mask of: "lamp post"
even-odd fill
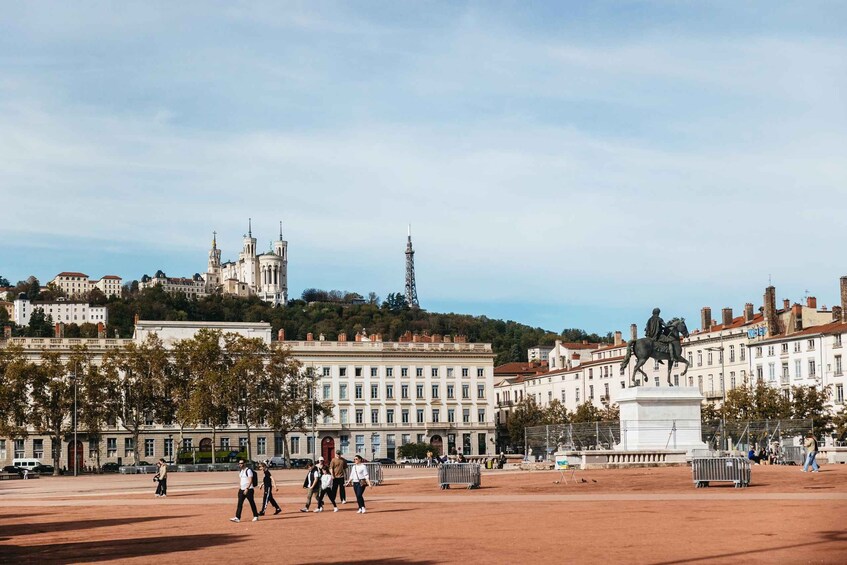
[[[77,401],[77,388],[78,383],[77,370],[75,365],[74,371],[70,376],[74,388],[73,391],[73,451],[74,458],[73,463],[74,468],[73,473],[74,477],[78,476],[79,461],[78,460],[78,427],[77,422],[78,418]]]
[[[315,391],[316,375],[314,366],[312,363],[311,372],[311,417],[312,429],[313,451],[313,461],[317,462],[316,428],[315,417]]]
[[[721,409],[721,420],[722,442],[728,452],[729,448],[728,437],[726,431],[726,412],[725,408],[726,400],[725,371],[725,363],[724,354],[723,335],[721,331],[720,338],[720,347],[710,347],[704,348],[708,351],[718,351],[720,356],[721,370],[720,378],[721,380],[722,404]]]

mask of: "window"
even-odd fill
[[[470,411],[468,408],[464,408],[463,411],[462,418],[463,416],[463,423],[469,423],[470,421]]]
[[[357,377],[362,377],[363,375],[362,367],[355,367],[354,370],[354,376]]]
[[[355,399],[362,399],[363,397],[363,386],[360,384],[356,384],[354,389],[355,391]]]
[[[449,399],[453,399],[455,395],[454,392],[454,385],[448,383],[447,388],[447,398]]]
[[[735,361],[735,346],[733,345],[729,345],[729,360],[731,363]]]
[[[330,384],[324,384],[323,387],[323,399],[330,399],[331,397],[331,388],[332,388]]]
[[[365,453],[364,435],[355,435],[355,443],[356,453],[362,455]]]
[[[411,443],[410,436],[410,434],[401,434],[401,445],[406,445],[410,443]]]
[[[433,384],[431,388],[432,388],[432,398],[434,399],[438,399],[439,397],[439,385],[437,384]]]
[[[125,443],[124,456],[127,457],[134,456],[134,445],[133,438],[125,438]]]
[[[391,424],[395,423],[394,422],[394,409],[387,409],[386,414],[386,423]]]
[[[431,369],[431,377],[438,377],[438,368],[434,367],[432,368]]]
[[[592,399],[594,399],[594,385],[589,385],[589,397]]]
[[[246,449],[248,442],[248,438],[246,437],[239,437],[239,447],[242,451]]]
[[[155,447],[155,439],[145,439],[144,444],[144,457],[155,457],[154,445]]]
[[[788,353],[788,343],[782,343],[781,346],[781,352],[784,353]],[[795,343],[795,350],[799,350],[798,343]]]
[[[732,389],[736,388],[736,381],[735,372],[730,372],[730,388]]]
[[[347,384],[340,384],[339,387],[339,399],[342,400],[346,400],[348,399]]]
[[[378,424],[379,422],[379,410],[377,409],[372,409],[371,412],[371,423],[374,424]]]
[[[437,424],[440,420],[440,410],[438,409],[432,409],[432,422]]]
[[[697,367],[702,366],[702,352],[698,351],[697,354]]]
[[[793,348],[795,353],[799,353],[801,351],[800,342],[795,340],[794,344],[794,348]],[[783,352],[787,352],[787,344],[783,344]]]
[[[455,421],[455,409],[451,408],[449,408],[447,413],[448,415],[448,423],[454,423]]]
[[[485,397],[485,385],[483,384],[478,384],[477,387],[477,398],[480,399],[484,399]]]
[[[417,409],[416,412],[416,422],[419,423],[424,423],[424,409]]]
[[[193,447],[193,442],[192,438],[183,438],[182,444],[183,448],[183,450],[190,451]]]
[[[343,425],[348,423],[348,409],[344,408],[343,408],[341,409],[340,410],[340,423]]]
[[[410,423],[409,422],[409,410],[407,409],[402,409],[401,414],[401,423],[406,424]]]
[[[484,373],[484,369],[480,368],[478,369],[477,370],[477,377],[480,378],[484,378],[485,374]]]
[[[783,362],[782,365],[782,380],[783,382],[787,382],[789,378],[789,365],[787,362]]]
[[[739,346],[739,355],[740,361],[745,361],[746,357],[746,346],[742,344],[742,345]]]
[[[713,354],[710,350],[707,355],[707,365],[712,365],[713,361]]]
[[[386,387],[386,398],[389,399],[393,399],[394,397],[394,385],[392,384],[387,384]]]
[[[809,372],[809,378],[814,378],[816,374],[816,365],[814,360],[810,359],[808,362]]]
[[[462,398],[464,399],[468,399],[470,398],[469,389],[469,385],[467,384],[463,384],[462,387]]]
[[[423,368],[416,368],[416,377],[421,378],[423,377]]]
[[[378,395],[379,389],[379,385],[377,384],[372,384],[371,387],[371,399],[378,399],[379,397],[379,393]]]
[[[844,404],[844,391],[843,384],[837,384],[835,387],[835,404]]]
[[[575,390],[575,400],[577,404],[580,402],[580,389],[578,386]]]
[[[448,367],[446,371],[446,374],[448,378],[450,378],[454,377],[454,370],[452,367]]]
[[[370,376],[373,377],[377,377],[378,375],[378,368],[376,367],[372,367],[370,370]]]
[[[401,387],[401,398],[404,399],[408,399],[409,397],[409,386],[406,384],[402,384]]]
[[[314,444],[314,437],[312,436],[307,436],[306,439],[307,446],[306,449],[306,453],[309,454],[313,454],[315,453]]]
[[[834,359],[835,363],[835,375],[838,376],[842,375],[842,356],[840,355],[835,355]]]
[[[563,389],[561,392],[561,402],[564,404],[566,401],[566,393]]]
[[[469,369],[467,368],[462,368],[461,371],[461,376],[464,377],[468,377],[469,375]]]
[[[485,419],[485,413],[487,411],[483,408],[478,408],[478,422],[483,424],[486,420]]]
[[[417,443],[424,443],[425,441],[425,434],[420,433],[416,435],[417,439]]]
[[[802,378],[801,372],[802,362],[798,359],[796,360],[795,361],[795,370],[794,368],[795,379],[799,379]],[[787,363],[785,363],[783,368],[787,371]],[[785,376],[787,379],[788,375],[787,374],[783,376]]]
[[[763,380],[763,367],[759,364],[756,368],[757,378],[757,382],[762,382]]]
[[[356,409],[355,414],[355,423],[358,424],[362,424],[363,422],[363,409]]]
[[[420,384],[416,385],[416,398],[419,399],[423,399],[424,397],[424,386],[423,384]]]
[[[808,351],[812,351],[815,350],[815,344],[814,339],[809,339],[807,342],[807,349]]]
[[[42,459],[44,455],[44,446],[43,448],[44,440],[42,439],[33,439],[33,458]]]
[[[408,368],[404,367],[402,368],[401,369],[401,377],[408,377]]]
[[[330,369],[330,367],[323,367],[322,370],[322,375],[323,377],[327,377],[331,376]]]
[[[767,349],[767,352],[768,356],[774,356],[775,352],[775,346],[773,345],[769,345]]]
[[[267,441],[266,437],[257,437],[257,455],[267,455]]]
[[[834,346],[839,347],[842,345],[842,335],[837,333],[834,337]]]
[[[14,439],[14,450],[13,457],[20,459],[25,457],[25,444],[23,439]]]
[[[339,376],[341,377],[345,377],[346,375],[346,367],[340,367],[339,370]]]
[[[164,456],[166,460],[173,460],[174,456],[174,440],[171,438],[166,438],[164,441]]]

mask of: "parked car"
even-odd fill
[[[390,465],[396,464],[396,460],[389,458],[380,458],[375,461],[381,464],[392,464]]]
[[[269,466],[273,468],[285,468],[286,466],[284,457],[280,457],[271,457],[268,461]]]
[[[291,464],[291,468],[296,469],[304,469],[311,460],[307,458],[299,458],[290,460]]]
[[[102,471],[105,472],[119,472],[120,467],[117,463],[113,462],[108,462],[102,465]]]
[[[40,474],[51,475],[54,473],[54,466],[45,464],[40,464],[33,468],[33,471]]]
[[[7,466],[3,467],[3,472],[8,473],[15,473],[21,476],[23,476],[23,469],[20,468],[12,465]]]

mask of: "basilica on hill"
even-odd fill
[[[168,277],[160,269],[152,278],[145,274],[138,283],[141,289],[161,285],[166,292],[180,292],[188,296],[197,298],[211,294],[219,293],[244,297],[255,296],[266,302],[276,305],[286,305],[288,292],[287,277],[287,243],[283,238],[281,221],[279,239],[271,243],[271,248],[265,253],[257,253],[257,239],[252,236],[252,221],[248,220],[248,233],[244,236],[242,249],[237,260],[221,262],[221,251],[217,246],[216,233],[213,233],[213,241],[209,252],[207,271],[189,278],[180,278]]]

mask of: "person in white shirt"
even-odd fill
[[[252,520],[254,522],[259,520],[257,508],[254,499],[254,493],[253,472],[250,468],[246,466],[244,460],[238,461],[239,471],[240,487],[238,493],[238,504],[235,518],[231,518],[231,522],[240,522],[243,503],[246,497],[249,503],[254,516]]]
[[[369,478],[368,471],[361,456],[357,455],[354,458],[354,463],[350,471],[350,476],[347,482],[348,485],[352,484],[359,508],[357,512],[364,514],[366,511],[363,495],[366,488],[369,484]]]

